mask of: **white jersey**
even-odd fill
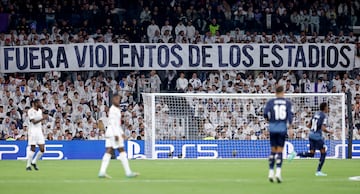
[[[42,111],[41,109],[36,110],[33,108],[31,108],[28,112],[30,122],[29,127],[29,132],[30,134],[35,133],[33,134],[37,133],[42,132],[42,126],[41,122],[40,122],[36,124],[34,124],[34,123],[30,121],[33,120],[37,121],[42,119],[43,118]]]
[[[28,141],[28,145],[41,145],[45,144],[45,140],[42,129],[42,125],[41,122],[34,124],[34,123],[30,121],[33,120],[37,121],[42,119],[43,118],[42,111],[41,109],[36,110],[33,108],[31,108],[28,112],[30,122],[29,122]]]
[[[123,131],[121,127],[121,109],[113,105],[112,105],[109,110],[109,115],[108,119],[107,128],[105,135],[107,137],[113,137],[118,136],[120,137],[123,133]]]

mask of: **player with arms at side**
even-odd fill
[[[42,113],[42,107],[41,102],[39,99],[35,99],[32,103],[32,107],[28,112],[30,122],[29,126],[28,137],[28,144],[30,147],[29,153],[27,155],[27,164],[26,169],[27,171],[31,171],[31,165],[35,170],[39,170],[36,164],[37,160],[41,158],[44,153],[44,151],[45,139],[42,130],[42,126],[41,122],[46,119],[47,119],[47,115]],[[38,145],[40,150],[36,155],[34,159],[36,145]]]
[[[320,156],[319,163],[317,168],[317,172],[314,174],[317,176],[327,176],[327,174],[323,173],[321,170],[326,158],[326,150],[324,146],[324,139],[322,135],[322,131],[323,132],[331,134],[334,132],[327,130],[328,123],[327,118],[327,114],[329,110],[328,103],[324,102],[320,104],[320,111],[316,112],[312,117],[311,121],[307,124],[307,127],[310,128],[309,141],[310,147],[310,151],[308,152],[303,152],[296,154],[296,152],[291,153],[288,160],[292,160],[297,155],[301,157],[314,157],[315,153],[316,150],[320,150],[321,155]]]
[[[112,105],[109,110],[108,125],[105,134],[105,143],[106,151],[103,156],[100,171],[98,176],[101,178],[111,178],[106,172],[108,166],[114,149],[117,149],[119,152],[119,156],[117,157],[122,163],[126,176],[130,178],[138,176],[140,174],[132,172],[129,166],[127,155],[124,148],[124,133],[121,127],[121,113],[120,102],[121,98],[118,94],[114,94],[112,98]]]
[[[282,183],[281,170],[283,159],[283,149],[285,142],[286,137],[288,128],[288,126],[290,127],[293,119],[292,104],[290,101],[284,98],[284,87],[279,85],[276,89],[276,98],[269,100],[266,105],[264,111],[264,115],[265,119],[269,122],[270,142],[271,148],[271,153],[269,157],[269,173],[268,177],[270,182],[274,182],[274,179],[276,179],[278,183]],[[276,173],[274,178],[275,171],[273,170],[276,162]]]

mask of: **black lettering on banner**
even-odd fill
[[[69,67],[67,58],[65,50],[65,48],[61,46],[62,47],[58,47],[57,57],[57,61],[56,68],[59,68],[61,64],[63,64],[66,70]]]
[[[159,66],[164,68],[168,66],[169,65],[170,57],[170,52],[168,46],[164,45],[160,45],[157,50],[158,50],[157,55],[158,61],[157,59],[158,63]],[[164,59],[165,59],[163,64],[162,62],[164,57]]]
[[[28,68],[28,49],[27,47],[23,47],[23,49],[22,49],[24,53],[23,52],[23,57],[24,61],[23,64],[21,64],[20,49],[19,47],[15,49],[16,55],[16,65],[18,70],[26,70],[24,69]]]
[[[9,66],[9,61],[13,61],[14,57],[10,56],[9,57],[9,52],[12,52],[13,54],[14,48],[4,48],[4,62],[5,70],[8,70]]]
[[[147,45],[146,44],[145,49],[148,49],[149,55],[148,53],[149,57],[149,67],[153,67],[153,50],[157,48],[156,47],[155,45]]]
[[[264,63],[264,58],[268,58],[269,55],[264,53],[264,49],[267,49],[271,47],[268,45],[260,45],[260,67],[270,67],[270,64],[268,63]]]
[[[30,69],[38,69],[42,68],[40,66],[40,64],[36,64],[36,62],[34,65],[34,61],[38,59],[38,56],[35,54],[34,56],[34,52],[39,51],[39,47],[29,47],[29,61]]]
[[[341,65],[341,66],[346,68],[350,66],[350,61],[349,57],[345,52],[344,50],[351,51],[351,48],[347,45],[343,46],[340,48],[340,54],[344,59],[347,62],[345,63],[342,61],[341,60],[339,64]]]
[[[183,63],[183,61],[182,57],[178,54],[176,50],[177,50],[181,51],[182,49],[182,47],[180,45],[176,44],[177,45],[173,45],[171,48],[171,51],[172,55],[176,58],[178,62],[177,63],[173,60],[174,61],[171,61],[172,66],[177,67],[181,67]]]
[[[314,45],[309,45],[308,49],[309,55],[309,65],[307,66],[312,67],[317,67],[319,65],[320,61],[320,51],[318,46]],[[315,57],[314,55],[315,52]],[[315,63],[314,61],[315,58]]]
[[[87,45],[83,45],[82,55],[81,53],[80,55],[79,46],[77,45],[74,46],[75,52],[75,53],[77,60],[78,67],[80,68],[85,66],[86,55],[87,47],[88,47]],[[93,55],[90,55],[90,59],[92,56]]]
[[[136,45],[132,45],[131,48],[131,62],[133,65],[138,64],[139,67],[144,67],[144,56],[145,58],[144,51],[144,46],[141,45],[140,47],[140,51],[139,53],[136,47]]]
[[[304,67],[308,66],[306,64],[306,60],[303,48],[303,46],[299,45],[297,48],[295,60],[294,65],[294,67],[298,67],[299,65],[297,64],[302,63],[303,68]]]
[[[200,56],[200,50],[198,46],[193,45],[189,45],[189,67],[198,67],[200,64],[201,57]],[[192,62],[194,61],[194,57],[193,53],[195,50],[196,54],[195,52],[196,62]]]
[[[254,59],[248,51],[249,50],[253,51],[254,49],[255,48],[251,45],[244,45],[242,48],[243,57],[244,55],[249,61],[249,63],[246,63],[244,59],[243,62],[242,62],[245,67],[249,67],[253,65],[254,61]]]
[[[128,53],[127,55],[124,51],[124,49],[128,49],[129,47],[130,46],[125,44],[121,44],[119,45],[120,53],[120,57],[119,55],[120,63],[120,67],[129,67],[130,65],[131,64],[124,63],[124,61],[127,57],[128,59]]]
[[[338,49],[334,46],[329,46],[327,49],[326,58],[327,56],[327,66],[331,68],[335,68],[337,66],[339,58],[339,53]],[[331,61],[331,59],[332,58],[335,60]],[[332,51],[334,52],[331,52]]]
[[[326,47],[325,46],[321,46],[321,56],[320,54],[321,60],[320,58],[321,62],[321,67],[325,68],[323,67],[325,67],[326,55]]]
[[[273,45],[272,49],[270,50],[272,50],[272,54],[278,59],[278,63],[274,62],[276,61],[274,60],[271,61],[273,67],[279,67],[283,66],[283,59],[279,53],[278,54],[277,50],[283,50],[283,48],[281,46],[277,45]]]
[[[228,67],[228,64],[227,63],[223,63],[223,59],[221,58],[223,58],[222,45],[218,45],[218,58],[219,62],[218,60],[219,67]]]
[[[54,68],[54,63],[53,65],[52,59],[53,55],[52,50],[50,47],[42,47],[41,50],[41,56],[42,68],[45,69],[46,67],[46,63],[50,68]]]
[[[203,46],[202,47],[202,67],[211,67],[213,66],[212,63],[207,63],[206,59],[211,57],[211,55],[207,53],[207,51],[205,50],[210,49],[213,47],[210,45],[205,45]]]
[[[107,63],[107,59],[106,48],[102,45],[98,45],[95,48],[95,52],[96,60],[95,60],[97,68],[98,67],[105,67]]]
[[[95,58],[94,54],[93,45],[90,45],[89,48],[90,54],[89,52],[90,62],[90,67],[94,67],[94,58]]]
[[[118,65],[114,63],[113,62],[113,49],[112,45],[109,45],[108,47],[109,51],[108,49],[108,55],[109,63],[108,61],[109,67],[118,67]]]
[[[289,50],[288,51],[287,54],[288,52],[288,67],[291,67],[292,65],[292,50],[297,47],[293,45],[285,45],[284,48]]]
[[[238,67],[240,65],[241,59],[241,51],[240,47],[236,45],[232,45],[231,47],[230,45],[230,53],[229,62],[232,67]]]

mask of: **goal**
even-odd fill
[[[231,158],[267,158],[269,153],[269,133],[267,129],[268,125],[263,116],[264,106],[267,100],[274,98],[274,94],[220,94],[198,93],[142,93],[143,97],[145,116],[145,156],[150,159],[171,158],[196,158],[200,159]],[[319,110],[319,103],[328,102],[330,109],[328,116],[330,130],[334,131],[333,135],[324,134],[328,157],[337,158],[345,158],[345,129],[345,110],[345,93],[299,93],[297,94],[286,94],[286,98],[292,101],[294,109],[294,120],[292,130],[288,131],[288,136],[284,151],[284,158],[293,151],[299,152],[308,150],[308,139],[309,129],[305,126],[315,112]]]

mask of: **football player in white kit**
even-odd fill
[[[125,175],[130,178],[138,176],[140,174],[132,172],[129,166],[127,155],[124,148],[124,142],[125,136],[123,131],[121,127],[121,120],[120,97],[118,94],[114,94],[112,98],[112,106],[110,107],[107,128],[105,134],[105,143],[106,151],[103,156],[100,170],[99,174],[99,178],[112,178],[105,172],[108,166],[114,149],[117,149],[119,152],[119,156],[117,157],[122,163],[123,169],[124,167]]]
[[[39,170],[36,164],[37,160],[41,158],[44,153],[45,138],[42,129],[42,124],[41,122],[46,119],[47,119],[47,115],[43,113],[41,109],[42,109],[41,101],[39,99],[35,99],[32,103],[32,107],[28,112],[30,122],[29,126],[28,137],[28,146],[30,146],[30,149],[27,155],[27,162],[26,169],[27,171],[31,171],[31,165],[35,170]],[[34,158],[35,153],[36,145],[38,145],[40,150],[36,155]]]

